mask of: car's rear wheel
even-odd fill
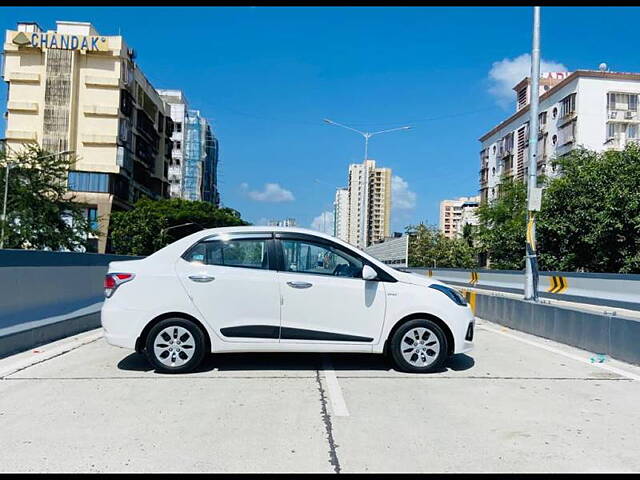
[[[145,350],[146,355],[151,364],[159,371],[169,373],[184,373],[192,371],[199,366],[206,354],[206,343],[204,334],[198,325],[189,320],[181,318],[169,318],[161,321],[152,327],[147,336]]]
[[[414,319],[403,324],[397,329],[391,339],[390,346],[390,353],[396,368],[402,371],[414,373],[427,373],[435,371],[441,367],[448,355],[447,339],[441,327],[431,320],[427,319]]]

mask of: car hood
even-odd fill
[[[399,271],[397,271],[392,274],[400,282],[414,285],[423,286],[427,287],[434,284],[445,285],[446,284],[434,278],[415,273],[411,273]]]

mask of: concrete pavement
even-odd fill
[[[637,446],[640,442],[640,368],[609,360],[602,364],[588,364],[591,354],[479,320],[474,353],[454,357],[442,372],[429,375],[395,373],[381,357],[366,355],[264,354],[233,354],[212,356],[197,373],[179,376],[156,374],[141,355],[109,346],[93,332],[0,360],[0,427],[0,472],[445,472],[640,472]]]

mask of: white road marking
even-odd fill
[[[350,416],[336,375],[331,362],[326,356],[323,362],[323,371],[327,384],[328,395],[331,401],[333,416]]]
[[[44,345],[30,349],[41,351],[37,353],[5,366],[0,366],[0,379],[34,365],[50,359],[68,352],[86,344],[96,341],[104,335],[101,327],[98,332],[83,334],[79,337],[75,336],[70,340],[58,345],[48,351],[48,345]]]
[[[633,380],[640,381],[640,376],[615,367],[598,363],[592,363],[589,359],[560,350],[536,341],[529,340],[516,335],[505,332],[496,328],[490,327],[483,323],[479,328],[508,337],[523,343],[572,359],[585,364],[605,370]]]

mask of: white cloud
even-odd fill
[[[526,53],[511,59],[507,58],[493,63],[488,75],[491,85],[489,89],[490,93],[495,96],[499,105],[506,107],[515,101],[515,94],[513,91],[513,87],[527,76],[530,76],[531,62],[530,54]],[[557,62],[541,59],[540,72],[563,72],[568,70],[566,66]]]
[[[266,202],[277,203],[294,201],[295,198],[292,192],[282,187],[276,183],[268,183],[264,185],[263,191],[249,190],[249,185],[245,182],[240,185],[240,188],[253,200],[261,202]]]
[[[409,189],[409,184],[401,176],[392,176],[392,206],[394,210],[410,210],[416,207],[417,194]]]
[[[334,226],[334,212],[330,211],[326,211],[314,218],[311,224],[311,229],[325,233],[333,236]]]

